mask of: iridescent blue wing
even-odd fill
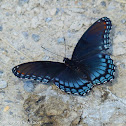
[[[66,69],[62,71],[59,75],[54,78],[54,82],[57,87],[59,87],[59,88],[67,93],[70,93],[80,95],[84,95],[88,93],[91,89],[93,86],[93,84],[91,82],[84,78],[84,75],[73,70],[67,67]]]
[[[80,63],[80,66],[85,66],[85,69],[88,71],[90,79],[93,84],[101,84],[109,81],[113,79],[114,77],[115,67],[112,60],[109,55],[103,53],[103,50],[105,50],[109,48],[109,35],[111,28],[112,25],[110,19],[106,17],[103,17],[97,21],[86,31],[77,44],[75,48],[72,56],[72,60],[78,62],[79,65]],[[84,71],[86,70],[82,70]]]
[[[84,34],[79,41],[76,46],[73,53],[72,57],[71,62],[76,62],[77,67],[76,65],[75,67],[78,68],[82,72],[76,71],[78,70],[71,69],[73,66],[68,67],[67,64],[60,63],[58,62],[44,61],[40,61],[25,63],[17,66],[12,69],[12,71],[14,75],[20,78],[31,79],[46,83],[51,82],[49,81],[54,81],[55,85],[59,87],[62,90],[68,93],[83,95],[90,91],[93,86],[93,85],[102,83],[107,82],[114,78],[114,75],[115,67],[112,60],[109,55],[103,53],[102,51],[108,49],[109,45],[109,33],[111,29],[111,22],[108,17],[104,17],[95,22]]]
[[[93,25],[88,28],[88,29],[83,35],[78,42],[75,48],[72,56],[72,60],[78,60],[82,58],[88,57],[88,55],[94,55],[99,52],[100,52],[109,48],[109,35],[111,28],[112,25],[110,19],[106,17],[104,17],[96,21]]]
[[[75,71],[67,67],[59,74],[54,78],[54,82],[57,87],[58,87],[62,90],[68,93],[76,94],[80,95],[84,95],[88,93],[94,85],[98,84],[102,84],[106,82],[108,82],[114,78],[115,67],[112,60],[109,55],[105,54],[97,54],[92,56],[91,56],[86,59],[82,60],[79,61],[78,66],[78,67],[81,71],[82,72],[76,71]],[[85,77],[88,75],[90,77]]]
[[[58,74],[66,68],[65,64],[57,62],[45,61],[37,61],[33,62],[30,62],[22,64],[19,65],[14,67],[12,70],[12,71],[14,74],[16,76],[23,79],[27,79],[36,80],[42,82],[47,83],[53,79]]]
[[[91,82],[95,85],[96,84],[102,84],[106,82],[108,82],[113,79],[114,79],[115,65],[113,64],[113,60],[111,59],[109,55],[100,53],[93,55],[88,57],[85,59],[80,60],[79,63],[80,64],[83,66],[83,65],[87,67],[86,68],[89,74]]]
[[[90,91],[91,87],[92,89],[93,84],[86,80],[81,78],[82,75],[79,74],[69,68],[63,63],[47,61],[38,61],[34,62],[30,62],[18,65],[13,68],[12,71],[14,74],[14,75],[18,77],[18,78],[27,79],[35,80],[40,82],[47,83],[51,81],[53,81],[57,87],[58,86],[61,90],[63,90],[68,93],[83,95]]]

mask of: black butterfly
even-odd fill
[[[25,63],[14,67],[12,70],[15,76],[20,77],[18,78],[30,79],[46,83],[53,81],[55,85],[65,92],[75,94],[84,95],[91,90],[92,87],[97,84],[102,84],[106,82],[108,82],[114,78],[115,66],[113,63],[113,61],[110,57],[110,56],[104,53],[109,47],[109,35],[111,28],[112,25],[110,19],[106,17],[103,17],[95,22],[83,35],[80,39],[75,48],[71,59],[66,58],[65,57],[63,61],[64,63],[48,61],[38,61]]]

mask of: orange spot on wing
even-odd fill
[[[22,74],[25,75],[25,73],[20,73],[22,72],[18,70],[17,72]]]
[[[103,23],[106,25],[106,22]]]
[[[20,73],[19,69],[17,72]]]
[[[106,29],[106,26],[104,26],[104,29]]]

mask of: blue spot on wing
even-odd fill
[[[101,62],[103,62],[99,64],[101,65],[95,69],[97,70],[92,73],[93,75],[91,79],[92,79],[94,85],[95,84],[101,84],[109,81],[114,78],[115,67],[112,60],[109,55],[104,54],[103,53],[101,58],[102,58]],[[98,74],[99,72],[99,76]]]
[[[63,90],[68,93],[76,94],[80,95],[84,95],[88,92],[90,91],[93,86],[94,85],[87,80],[83,79],[80,77],[79,76],[77,73],[72,70],[71,71],[68,67],[65,71],[58,76],[56,77],[59,79],[54,79],[54,82],[56,85],[57,86],[62,90]],[[66,80],[65,82],[66,78],[68,78],[67,82]],[[60,83],[61,82],[63,83]]]

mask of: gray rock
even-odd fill
[[[126,24],[126,20],[124,19],[122,19],[121,22],[122,23],[124,24],[125,22]]]
[[[38,42],[40,40],[40,36],[36,34],[32,34],[32,37],[35,42]]]
[[[45,19],[45,20],[48,24],[49,22],[53,20],[51,19],[53,18],[49,17]]]
[[[68,29],[67,35],[70,39],[72,36],[71,30],[70,32]]]
[[[106,2],[104,1],[102,1],[101,4],[102,6],[106,6]]]
[[[24,6],[24,4],[29,2],[29,0],[19,0],[18,3],[18,4],[22,6],[23,4]]]
[[[50,57],[48,56],[44,56],[43,59],[44,61],[49,60]]]
[[[0,76],[4,73],[2,72],[4,71],[0,70]]]
[[[1,79],[0,80],[0,89],[6,88],[7,86],[7,82]]]
[[[62,8],[60,9],[61,13],[64,13],[64,9]]]
[[[10,111],[9,114],[12,115],[13,115],[13,112]]]
[[[33,92],[34,88],[34,84],[30,81],[25,81],[24,83],[24,87],[23,85],[25,91],[28,92]]]
[[[23,31],[22,33],[25,39],[28,39],[29,34],[28,33],[28,32]]]
[[[55,12],[56,16],[59,12],[61,10],[58,8],[56,8],[56,14]]]
[[[8,12],[6,12],[6,16],[9,16],[11,14]]]
[[[1,27],[0,25],[0,31],[4,30],[3,29],[2,25]]]
[[[82,6],[82,2],[78,2],[78,5],[81,6]]]
[[[14,101],[8,100],[4,100],[4,102],[11,103]]]
[[[61,38],[58,38],[57,42],[60,43],[64,43],[65,39],[64,37],[59,37]]]

